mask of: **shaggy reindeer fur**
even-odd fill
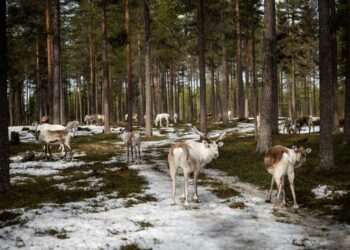
[[[295,146],[291,149],[279,145],[271,148],[266,154],[264,160],[265,166],[268,172],[272,175],[271,186],[270,190],[269,195],[266,201],[269,202],[271,201],[271,196],[274,182],[276,182],[277,188],[277,196],[274,207],[276,208],[280,207],[279,200],[281,191],[283,191],[283,205],[285,205],[284,179],[287,174],[289,181],[294,203],[293,208],[296,209],[298,208],[296,197],[294,189],[294,170],[300,167],[306,159],[306,155],[310,153],[312,149],[308,148],[306,150],[303,146],[297,147]]]

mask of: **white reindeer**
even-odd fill
[[[133,162],[134,154],[135,152],[135,158],[139,158],[141,157],[140,144],[140,134],[136,132],[129,132],[125,130],[127,129],[121,129],[118,133],[120,137],[127,147],[127,158],[129,162],[129,160],[130,150],[131,152],[131,157]]]
[[[269,195],[266,201],[269,202],[271,201],[271,196],[274,182],[276,182],[277,188],[277,195],[275,203],[274,208],[280,208],[280,194],[283,190],[283,205],[285,205],[284,178],[287,174],[289,180],[291,192],[292,192],[294,204],[292,208],[297,209],[298,207],[294,187],[294,179],[295,177],[294,170],[299,167],[305,162],[307,154],[311,153],[312,150],[309,148],[305,149],[303,146],[297,147],[295,146],[291,149],[278,145],[271,148],[266,154],[264,160],[265,166],[268,172],[272,175],[271,186],[270,190]]]
[[[155,125],[157,128],[158,124],[159,123],[160,123],[160,127],[162,127],[162,122],[163,118],[165,120],[167,125],[166,127],[170,126],[169,125],[169,122],[170,114],[166,113],[160,113],[162,114],[157,114],[155,121]]]
[[[66,127],[68,131],[72,133],[73,137],[75,137],[75,133],[77,132],[79,126],[79,122],[75,120],[76,121],[71,121],[67,123]]]
[[[174,144],[171,148],[168,155],[168,161],[170,170],[170,174],[172,179],[172,196],[171,205],[175,205],[176,183],[176,173],[178,168],[182,169],[184,177],[184,192],[181,197],[185,199],[184,206],[187,207],[189,206],[188,199],[188,180],[190,172],[194,172],[194,191],[193,202],[200,202],[197,192],[197,181],[200,170],[207,164],[219,156],[219,147],[223,146],[222,140],[227,137],[227,133],[225,132],[219,136],[219,138],[212,142],[208,142],[207,140],[203,140],[200,142],[188,140],[178,143]],[[194,132],[198,134],[202,137],[206,136],[195,128],[194,127]]]
[[[97,122],[99,125],[103,125],[104,123],[104,115],[100,114],[97,114]]]
[[[174,113],[173,116],[174,123],[177,124],[178,118],[178,114],[176,113]]]
[[[49,153],[49,159],[51,159],[51,156],[52,158],[50,145],[53,144],[59,144],[63,146],[63,147],[62,154],[64,149],[65,153],[64,156],[65,158],[68,152],[72,153],[71,152],[71,148],[69,144],[70,142],[70,137],[69,133],[67,129],[61,130],[52,130],[55,128],[60,128],[61,125],[56,125],[44,124],[42,125],[38,125],[34,134],[35,136],[36,141],[44,145],[45,155],[47,158],[47,153]]]
[[[228,114],[228,119],[231,120],[233,119],[233,116],[231,111],[229,109]]]
[[[135,114],[135,112],[132,116],[133,121],[138,122],[138,114]],[[126,122],[128,119],[128,114],[127,115],[126,113],[124,118]]]

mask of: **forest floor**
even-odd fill
[[[19,131],[23,143],[18,146],[11,146],[11,173],[13,188],[9,194],[0,197],[0,249],[217,249],[350,249],[349,198],[350,192],[349,175],[350,149],[340,146],[340,136],[335,136],[336,169],[329,172],[317,170],[318,135],[279,135],[274,138],[274,144],[291,145],[302,144],[313,149],[304,166],[297,171],[295,180],[297,199],[302,206],[296,213],[290,206],[274,212],[270,203],[265,203],[271,178],[263,166],[263,156],[254,153],[253,123],[233,123],[229,126],[211,125],[209,136],[215,137],[225,130],[235,132],[224,141],[225,145],[220,150],[220,157],[207,166],[200,175],[198,192],[202,203],[193,203],[190,198],[190,208],[186,209],[178,199],[183,185],[183,178],[177,178],[177,205],[170,206],[171,184],[166,158],[169,146],[176,141],[186,139],[198,139],[188,124],[154,130],[154,137],[142,139],[142,159],[135,162],[127,162],[125,149],[115,133],[119,129],[115,127],[110,135],[101,134],[103,127],[89,126],[90,131],[80,131],[78,136],[72,139],[73,160],[61,160],[57,149],[53,161],[41,160],[21,162],[21,155],[26,152],[34,152],[36,156],[42,155],[42,147],[34,142],[33,137],[21,127],[13,127],[9,129]],[[193,185],[189,191],[192,198]],[[287,191],[287,199],[292,196]]]

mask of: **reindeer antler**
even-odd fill
[[[220,135],[215,141],[216,142],[218,142],[223,140],[231,133],[229,133],[225,131],[225,132]]]
[[[195,133],[199,135],[200,135],[201,139],[203,139],[209,141],[209,139],[206,134],[207,133],[204,133],[200,131],[194,126],[192,128],[194,132]]]

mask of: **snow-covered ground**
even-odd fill
[[[228,176],[222,172],[204,168],[204,174],[216,181],[239,191],[240,195],[225,199],[218,198],[211,190],[210,186],[199,186],[198,192],[202,203],[190,203],[190,209],[185,209],[182,202],[178,200],[183,183],[183,178],[177,178],[178,184],[177,205],[170,206],[171,186],[171,181],[168,171],[167,162],[155,159],[150,162],[130,165],[129,168],[138,170],[140,175],[144,176],[150,184],[143,195],[152,195],[157,201],[138,204],[128,207],[124,206],[128,199],[121,199],[111,198],[101,194],[97,197],[80,202],[67,203],[59,206],[55,204],[43,204],[42,208],[12,210],[21,212],[21,219],[28,222],[23,225],[16,225],[0,228],[0,249],[14,249],[22,247],[26,249],[119,249],[122,245],[135,244],[141,248],[154,249],[288,249],[350,249],[350,225],[333,225],[302,210],[297,213],[293,213],[287,209],[282,210],[277,214],[272,212],[272,205],[264,202],[267,192],[260,190],[249,184],[240,182],[236,177]],[[61,169],[69,167],[79,168],[81,161],[66,162],[62,161],[49,162],[11,163],[11,174],[24,173],[31,175],[40,175],[47,174],[53,178],[60,177],[53,175]],[[158,141],[144,142],[142,148],[147,156],[159,156],[160,150],[179,138],[194,139],[199,138],[191,132],[180,132],[168,127],[168,139]],[[239,124],[238,129],[234,128],[236,132],[250,132],[250,124]],[[123,156],[117,155],[111,159],[107,159],[102,163],[110,163],[124,160]],[[242,208],[230,208],[231,204],[245,204]],[[212,131],[208,137],[218,135],[221,131]],[[91,178],[90,183],[98,183],[98,178]],[[190,198],[192,190],[193,186],[190,186]],[[21,181],[23,177],[15,177]],[[63,184],[60,188],[66,188]]]

